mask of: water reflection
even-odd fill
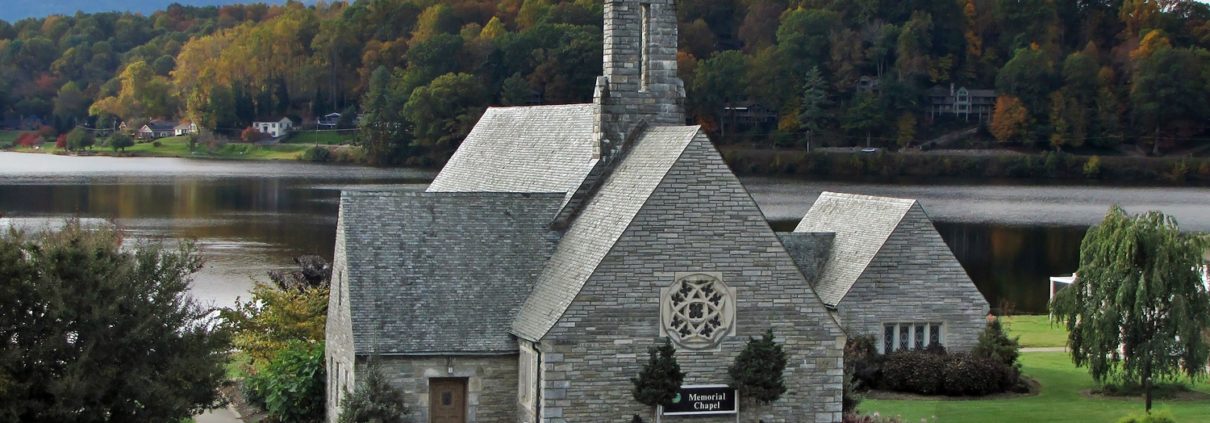
[[[1019,313],[1047,313],[1048,277],[1071,273],[1078,267],[1079,247],[1086,229],[1085,227],[1051,226],[1029,227],[981,224],[939,222],[934,225],[993,308],[1006,307]]]
[[[0,152],[0,226],[37,228],[75,216],[96,223],[108,219],[122,226],[133,239],[195,240],[209,262],[195,280],[194,294],[205,301],[227,306],[270,269],[289,266],[291,257],[307,253],[331,258],[341,189],[390,187],[422,190],[434,172],[413,170],[311,165],[295,163],[241,163],[170,159],[77,158]],[[791,230],[820,192],[826,190],[919,199],[965,269],[993,306],[1009,302],[1020,312],[1045,312],[1047,277],[1072,272],[1077,264],[1079,243],[1087,226],[1097,222],[1109,204],[1120,203],[1132,211],[1158,209],[1178,216],[1184,229],[1203,230],[1210,226],[1210,189],[1084,187],[862,184],[751,178],[744,182],[777,231]]]

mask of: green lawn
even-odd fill
[[[1048,316],[1026,315],[1004,317],[1004,323],[1010,336],[1020,336],[1020,343],[1022,347],[1062,347],[1066,346],[1067,332],[1065,327],[1052,324]]]
[[[928,417],[929,421],[946,422],[1114,422],[1121,417],[1144,410],[1142,398],[1128,399],[1089,398],[1082,392],[1093,388],[1093,382],[1086,369],[1074,367],[1067,353],[1023,353],[1021,359],[1025,374],[1037,380],[1041,386],[1040,394],[1006,399],[972,400],[865,400],[858,407],[864,415],[877,412],[885,416],[903,416],[905,422],[916,422]],[[1173,401],[1155,400],[1156,409],[1169,409],[1179,422],[1210,422],[1210,401]],[[1210,385],[1205,382],[1192,386],[1196,390],[1210,394]]]
[[[351,144],[356,134],[355,131],[344,131],[340,132],[332,131],[324,131],[320,132],[312,131],[300,131],[292,134],[286,142],[290,144],[308,144],[313,145],[317,144],[324,145],[336,145]]]
[[[140,156],[199,158],[237,159],[260,160],[297,160],[300,154],[307,149],[308,145],[290,144],[285,144],[269,146],[261,146],[239,143],[229,143],[212,152],[207,150],[204,146],[200,146],[194,151],[189,150],[187,137],[169,137],[158,140],[162,146],[156,147],[153,142],[139,143],[132,147],[125,149],[128,154]],[[98,148],[97,151],[112,151],[104,148]]]
[[[5,146],[12,145],[23,131],[0,131],[0,146]]]

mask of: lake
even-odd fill
[[[87,223],[116,222],[135,240],[195,240],[208,264],[196,277],[193,294],[204,302],[224,306],[245,295],[255,279],[265,281],[267,270],[290,267],[292,257],[312,253],[331,259],[340,189],[386,186],[422,190],[435,173],[422,170],[318,165],[284,162],[235,162],[145,158],[71,157],[0,152],[0,227],[42,228],[76,216]],[[1077,265],[1079,243],[1087,226],[1097,222],[1111,204],[1120,204],[1131,212],[1156,209],[1174,215],[1186,230],[1210,231],[1210,190],[1199,188],[1164,188],[1085,186],[934,184],[881,184],[746,178],[745,183],[776,230],[790,230],[822,190],[918,199],[936,223],[938,230],[993,306],[1008,302],[1017,312],[1045,312],[1047,276],[1071,273]]]

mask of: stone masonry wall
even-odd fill
[[[943,342],[950,351],[968,351],[976,344],[979,334],[985,326],[988,304],[940,236],[919,204],[915,204],[838,306],[842,323],[852,336],[869,335],[881,344],[884,323],[910,323],[943,322]]]
[[[412,411],[408,418],[416,422],[429,422],[428,410],[429,404],[428,378],[468,378],[467,391],[467,421],[471,423],[490,423],[512,421],[518,417],[517,402],[517,355],[504,356],[410,357],[391,356],[379,358],[378,366],[390,384],[404,391],[405,405]],[[358,366],[359,372],[364,373],[365,366],[364,359]],[[455,370],[451,374],[447,366],[452,366]]]
[[[558,322],[541,342],[542,422],[628,421],[635,413],[650,421],[654,410],[633,400],[630,381],[647,359],[647,348],[660,343],[660,289],[673,284],[675,272],[721,272],[724,283],[737,290],[736,335],[723,340],[718,348],[702,351],[679,350],[676,357],[687,375],[686,384],[728,383],[727,370],[748,340],[772,328],[789,357],[785,377],[788,390],[779,401],[764,407],[741,400],[740,422],[833,422],[841,420],[841,401],[843,333],[815,295],[749,195],[703,134],[699,133]],[[735,416],[686,418],[666,417],[662,421],[702,423],[735,422]]]
[[[619,146],[639,122],[644,120],[651,125],[685,125],[684,84],[678,77],[676,60],[678,36],[675,0],[607,0],[604,5],[604,74],[608,95],[594,100],[601,108],[600,121],[606,137]],[[644,46],[643,4],[648,5],[647,42]],[[645,49],[647,57],[647,76],[644,84],[642,59]]]
[[[346,389],[350,391],[354,390],[354,348],[349,303],[349,292],[347,283],[349,276],[345,245],[344,218],[338,218],[337,232],[333,263],[332,284],[329,302],[325,335],[325,365],[327,370],[326,399],[327,421],[335,423],[339,414],[339,403],[342,391]]]

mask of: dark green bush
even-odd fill
[[[303,161],[320,163],[329,161],[331,158],[331,153],[327,148],[318,146],[313,146],[304,151],[301,157]]]
[[[1015,369],[995,360],[963,353],[947,355],[943,374],[945,394],[955,396],[980,396],[1000,392],[1004,392],[1017,377],[1017,373]]]
[[[944,370],[946,365],[947,355],[911,350],[909,351],[897,351],[886,355],[882,370],[882,388],[890,390],[928,395],[944,393]]]
[[[851,367],[855,390],[866,390],[878,386],[881,376],[884,357],[877,352],[876,342],[873,337],[867,336],[850,338],[846,343],[844,354],[845,367]]]

